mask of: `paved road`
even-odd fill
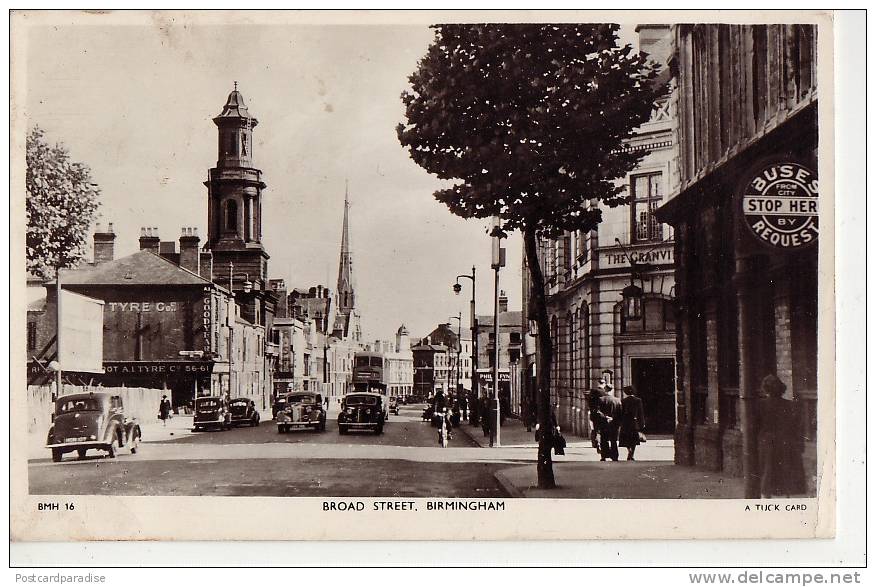
[[[419,420],[420,408],[403,408],[400,416],[391,416],[383,435],[360,433],[341,436],[337,433],[336,413],[330,413],[326,432],[296,431],[280,435],[273,422],[265,421],[259,427],[197,433],[180,438],[143,443],[137,455],[124,454],[110,460],[95,451],[82,461],[68,454],[62,463],[52,463],[49,458],[29,461],[29,481],[31,494],[166,495],[346,496],[501,497],[505,495],[493,474],[497,469],[524,462],[507,453],[500,455],[477,447],[465,434],[457,433],[447,449],[438,448],[435,428]]]

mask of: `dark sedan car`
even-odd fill
[[[247,424],[250,426],[258,426],[260,422],[260,415],[253,400],[242,398],[235,398],[228,403],[228,407],[230,414],[230,424],[235,425]]]
[[[385,412],[383,404],[383,396],[377,393],[361,392],[354,392],[344,396],[338,418],[339,434],[345,434],[351,430],[372,430],[378,435],[383,433],[385,421]]]
[[[195,431],[207,428],[217,428],[224,430],[230,426],[230,414],[226,400],[221,397],[210,396],[195,398],[195,404],[193,426]]]
[[[89,449],[105,450],[110,458],[114,458],[120,448],[127,447],[133,455],[137,451],[142,434],[136,419],[126,417],[121,396],[105,392],[91,392],[66,396],[56,399],[53,423],[48,433],[46,446],[51,449],[53,461],[60,462],[65,452],[77,451],[79,458],[83,458]]]

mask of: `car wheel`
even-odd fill
[[[130,450],[131,454],[136,454],[138,450],[140,441],[140,434],[138,431],[134,431],[132,436],[132,440],[130,442]]]
[[[345,426],[339,424],[338,430],[340,435],[345,435],[347,432],[347,430]]]
[[[87,449],[79,449],[78,448],[77,453],[79,459],[84,459],[86,455],[87,451]]]
[[[63,452],[59,449],[57,448],[53,448],[52,451],[52,458],[53,462],[59,462],[61,461],[63,456]]]
[[[119,447],[118,438],[114,435],[114,436],[107,450],[107,456],[112,459],[116,457],[116,453]]]
[[[382,435],[383,433],[383,424],[379,424],[376,428],[375,431],[377,435]]]

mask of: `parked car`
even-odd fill
[[[389,398],[389,411],[395,415],[399,415],[399,399],[394,396]]]
[[[354,392],[344,396],[338,418],[339,434],[345,434],[351,430],[372,430],[378,435],[383,433],[385,421],[385,412],[383,404],[383,396],[377,393],[363,392]]]
[[[324,409],[321,394],[313,392],[295,392],[287,395],[285,407],[277,413],[276,420],[279,434],[294,428],[311,428],[320,432],[325,431],[326,423],[326,413]]]
[[[84,458],[89,449],[105,450],[109,458],[114,458],[120,449],[127,448],[134,455],[137,451],[142,435],[140,427],[135,418],[126,418],[121,396],[106,392],[90,392],[63,396],[56,400],[52,419],[53,423],[48,432],[46,447],[51,449],[53,462],[59,462],[66,452],[77,451],[79,458]]]
[[[193,427],[195,431],[210,428],[219,428],[221,431],[227,429],[231,423],[230,414],[227,401],[223,397],[210,396],[196,398],[194,410]]]
[[[242,398],[235,398],[230,401],[228,405],[230,414],[230,423],[233,425],[247,424],[250,426],[258,426],[260,422],[260,415],[253,400]]]

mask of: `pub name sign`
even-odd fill
[[[632,250],[628,254],[620,250],[603,251],[600,258],[600,269],[631,268],[631,263],[656,265],[671,264],[674,262],[674,249],[672,244],[666,244],[655,247],[642,250]]]

